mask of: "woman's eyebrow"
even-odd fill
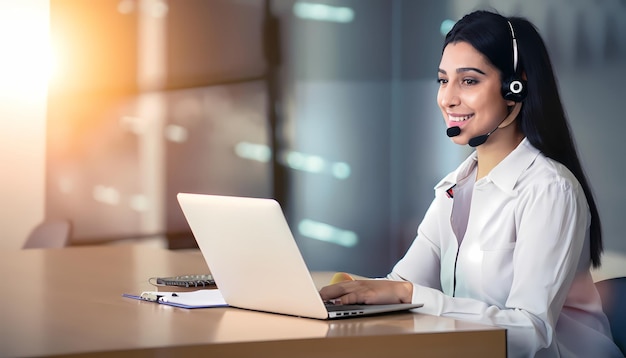
[[[469,72],[475,71],[483,75],[487,74],[485,72],[477,68],[469,67],[461,67],[463,68],[459,68],[455,71],[458,73]]]
[[[483,75],[485,75],[487,74],[483,71],[477,68],[469,67],[464,67],[456,69],[456,73],[472,72],[473,71]],[[438,69],[438,73],[440,73],[446,75],[447,75],[447,72],[444,70],[440,68]]]

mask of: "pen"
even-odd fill
[[[140,296],[140,298],[147,301],[156,302],[167,302],[167,296],[165,295],[160,295],[154,292],[143,292]],[[175,297],[179,296],[175,293],[172,293],[171,296]]]
[[[162,296],[152,292],[143,292],[140,296],[141,299],[154,302],[159,302]]]

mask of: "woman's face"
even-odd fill
[[[443,52],[438,72],[438,80],[440,84],[437,100],[447,126],[448,127],[458,126],[461,130],[461,134],[451,138],[456,144],[467,144],[471,138],[489,133],[497,127],[508,115],[507,105],[514,105],[513,101],[506,101],[501,94],[501,80],[499,72],[485,57],[467,42],[448,43]],[[496,140],[497,131],[489,138],[490,143]]]

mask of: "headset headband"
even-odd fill
[[[512,25],[510,21],[508,19],[507,22],[509,26],[511,32],[513,45],[513,57],[514,73],[517,73],[518,52],[517,47],[517,42],[514,30]]]

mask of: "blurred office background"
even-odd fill
[[[620,181],[626,174],[621,123],[623,83],[626,78],[626,0],[573,1],[543,1],[301,0],[28,0],[48,10],[52,50],[56,59],[45,101],[44,124],[35,129],[44,132],[43,178],[41,219],[68,218],[74,223],[72,245],[142,242],[180,250],[196,246],[174,196],[180,191],[276,198],[281,203],[298,244],[311,270],[339,270],[374,276],[387,273],[413,240],[416,228],[432,198],[434,184],[471,152],[449,142],[436,101],[436,71],[445,32],[464,14],[475,9],[495,9],[504,14],[525,16],[535,23],[547,43],[584,165],[595,191],[604,225],[605,247],[611,253],[626,254],[626,245],[620,219],[624,196]],[[20,201],[19,191],[3,188],[2,197]],[[15,129],[8,118],[0,125]],[[3,228],[11,214],[3,211]]]

